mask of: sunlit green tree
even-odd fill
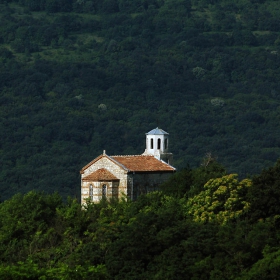
[[[189,214],[193,216],[194,220],[200,222],[207,222],[216,221],[222,224],[226,223],[229,220],[235,219],[239,217],[247,212],[249,208],[249,204],[246,200],[246,195],[251,185],[252,185],[251,180],[247,179],[240,181],[238,179],[237,174],[230,174],[224,176],[221,178],[212,179],[207,182],[204,187],[204,191],[203,191],[189,200],[187,203],[187,209]]]

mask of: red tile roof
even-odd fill
[[[175,171],[175,168],[162,161],[155,158],[154,156],[150,155],[131,155],[133,156],[127,155],[129,156],[111,156],[112,160],[113,159],[122,165],[130,171],[139,172],[143,172],[162,171]]]
[[[154,156],[150,155],[137,155],[115,156],[109,156],[105,154],[99,156],[83,167],[80,173],[83,174],[86,169],[98,161],[102,158],[105,157],[110,160],[124,169],[128,171],[137,172],[149,172],[164,171],[164,172],[168,171],[170,171],[168,172],[177,170],[163,161],[156,159]]]
[[[83,181],[107,181],[120,180],[116,177],[106,169],[105,168],[101,168],[87,176],[83,178]]]

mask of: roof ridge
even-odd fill
[[[124,165],[113,158],[113,156],[109,156],[107,155],[111,160],[123,168],[128,171],[129,171],[131,170]]]
[[[149,154],[145,155],[142,154],[138,155],[113,155],[109,157],[139,157],[152,156],[152,157],[154,156]]]

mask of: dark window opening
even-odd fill
[[[93,187],[91,184],[89,187],[89,195],[90,201],[93,201]]]
[[[150,146],[152,150],[153,148],[153,139],[151,139]]]
[[[167,148],[167,143],[168,145],[167,139],[166,137],[164,144],[165,142],[165,151]]]
[[[107,194],[107,186],[108,185],[104,184],[102,186],[102,197],[105,198]]]
[[[158,139],[157,144],[157,149],[160,149],[161,145],[161,139]]]

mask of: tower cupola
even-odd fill
[[[172,153],[168,153],[169,139],[169,133],[157,127],[146,134],[146,148],[144,154],[147,154],[152,155],[159,159],[166,161],[169,165],[172,158]]]

